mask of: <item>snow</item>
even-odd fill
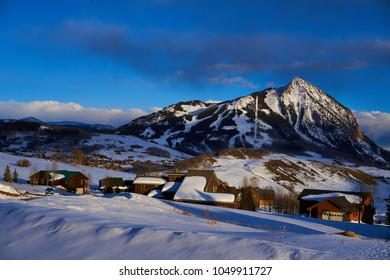
[[[155,132],[152,128],[148,127],[142,134],[139,135],[147,138],[151,138],[155,133]]]
[[[284,215],[224,208],[205,205],[160,200],[150,197],[133,194],[104,195],[93,190],[91,195],[77,195],[56,190],[54,196],[42,196],[46,186],[32,186],[24,184],[12,184],[13,189],[24,190],[36,194],[35,199],[24,200],[11,196],[0,194],[0,259],[7,260],[21,259],[26,260],[97,260],[194,260],[278,260],[289,259],[312,260],[357,260],[390,260],[390,242],[386,241],[390,238],[390,227],[386,226],[327,221],[298,216]],[[256,160],[241,160],[224,158],[217,161],[225,164],[216,172],[237,179],[253,174],[247,167],[257,167]],[[135,174],[95,168],[71,166],[58,163],[58,169],[83,170],[92,175],[94,185],[107,176],[129,178]],[[31,168],[22,168],[15,165],[16,161],[23,158],[0,153],[0,169],[4,170],[6,165],[16,168],[23,182],[30,176]],[[33,166],[39,170],[51,164],[49,161],[29,158]],[[350,229],[359,235],[362,239],[354,239],[336,234]],[[190,185],[201,188],[205,183],[203,179],[193,178]],[[10,184],[0,183],[2,190],[12,191]]]
[[[159,185],[163,185],[167,182],[165,180],[161,178],[151,177],[138,177],[134,180],[133,184],[152,184]]]
[[[166,158],[159,157],[149,155],[147,149],[150,148],[158,148],[163,150],[169,152],[170,156],[170,160],[181,159],[190,157],[184,153],[182,153],[168,147],[142,140],[139,138],[133,136],[123,135],[101,134],[96,134],[85,144],[92,147],[95,146],[101,146],[101,148],[95,152],[99,155],[102,155],[110,159],[121,160],[129,160],[129,158],[139,161],[145,161],[150,160],[156,162],[168,159]],[[144,137],[148,137],[155,132],[151,129],[149,129],[144,132],[148,134]],[[140,148],[134,148],[134,146],[138,146]]]
[[[51,179],[55,181],[57,180],[61,180],[61,179],[65,178],[65,175],[61,174],[57,174],[53,172],[51,172],[50,175],[51,175]]]
[[[319,202],[320,202],[329,198],[336,197],[341,197],[343,196],[351,203],[359,204],[361,201],[360,197],[355,195],[346,194],[338,192],[334,192],[336,193],[319,194],[315,195],[308,195],[301,198],[304,200],[313,200]]]
[[[51,128],[47,126],[41,125],[39,128],[39,130],[51,130]]]
[[[163,186],[162,191],[163,192],[176,192],[179,188],[181,184],[181,182],[168,182]]]
[[[268,106],[273,112],[278,114],[282,116],[281,110],[280,107],[279,97],[280,95],[273,89],[267,91],[267,96],[266,94],[265,102]]]
[[[4,200],[0,201],[0,241],[1,259],[147,259],[209,259],[254,259],[390,259],[390,243],[383,240],[389,232],[389,228],[385,227],[337,222],[330,223],[322,220],[222,208],[184,203],[172,202],[168,204],[153,198],[132,194],[110,196],[88,195],[62,196],[58,195],[26,201],[16,201]],[[363,239],[354,239],[334,234],[349,229],[351,225]]]
[[[11,186],[7,185],[3,183],[0,183],[0,192],[2,192],[15,195],[20,195],[20,193],[15,189]]]
[[[199,176],[186,176],[175,195],[173,200],[184,201],[190,201],[209,202],[230,203],[234,203],[235,198],[233,194],[219,193],[213,193],[203,192],[207,182],[205,177]]]

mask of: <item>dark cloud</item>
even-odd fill
[[[172,79],[176,82],[181,81],[197,84],[214,81],[217,76],[222,82],[242,75],[270,71],[276,73],[302,73],[314,71],[346,71],[371,67],[386,67],[390,62],[390,40],[381,39],[373,40],[360,39],[352,40],[339,40],[303,39],[286,35],[250,34],[216,35],[193,32],[172,32],[161,30],[133,31],[130,27],[106,23],[94,18],[93,20],[67,20],[57,27],[47,31],[54,45],[66,46],[77,50],[82,49],[94,55],[111,57],[148,77],[152,79]],[[254,84],[248,80],[245,84],[249,87]],[[234,85],[238,83],[223,83]]]

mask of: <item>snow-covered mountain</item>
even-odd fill
[[[309,151],[336,158],[353,160],[359,162],[373,164],[388,165],[390,161],[390,153],[379,147],[363,134],[351,110],[342,105],[320,89],[309,83],[299,78],[294,78],[287,86],[275,89],[271,88],[232,100],[219,103],[206,103],[199,101],[181,102],[167,107],[147,116],[141,117],[117,129],[122,134],[127,134],[136,136],[192,154],[197,154],[229,148],[238,147],[260,148],[280,152],[297,154]]]
[[[73,150],[78,149],[82,150],[85,156],[85,164],[92,164],[102,166],[114,163],[128,167],[133,166],[135,162],[143,162],[152,161],[154,164],[167,166],[172,165],[175,160],[182,160],[191,156],[168,147],[146,141],[134,136],[126,135],[118,135],[106,133],[101,133],[65,126],[55,126],[44,123],[19,121],[14,122],[10,122],[0,122],[0,152],[4,152],[31,157],[52,158],[63,159],[63,161],[71,161]]]

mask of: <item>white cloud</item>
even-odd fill
[[[138,117],[151,113],[160,109],[161,108],[151,108],[148,112],[138,108],[131,108],[127,110],[117,109],[86,108],[76,103],[71,102],[67,103],[63,103],[55,101],[42,101],[22,102],[10,101],[4,102],[0,101],[0,119],[18,119],[31,116],[35,117],[44,121],[74,121],[88,123],[110,124],[116,127],[125,124]]]
[[[388,113],[377,111],[365,112],[357,111],[353,111],[354,114],[364,134],[365,134],[369,137],[375,142],[379,145],[385,148],[390,148],[390,114]]]
[[[212,99],[205,101],[205,103],[210,104],[215,104],[220,103],[223,101],[214,100],[210,100]]]
[[[228,78],[220,77],[217,77],[213,78],[209,78],[208,81],[211,84],[221,84],[231,86],[236,86],[246,88],[250,88],[254,89],[258,87],[258,86],[253,84],[253,83],[242,77],[234,77]]]

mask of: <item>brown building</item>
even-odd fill
[[[363,213],[363,209],[359,210],[359,205],[354,204],[350,202],[343,196],[336,197],[331,197],[319,202],[316,204],[308,208],[309,213],[309,217],[320,218],[320,219],[338,221],[359,221],[359,213],[361,218]]]
[[[133,181],[133,185],[132,192],[145,195],[149,193],[150,191],[162,186],[167,182],[162,178],[161,177],[143,176],[139,176]]]
[[[64,187],[66,191],[73,192],[79,194],[84,194],[89,193],[89,179],[82,173],[77,171],[59,170],[44,170],[36,173],[30,176],[30,181],[31,185],[43,185],[56,187],[54,186],[60,186]]]
[[[270,211],[274,208],[274,202],[275,194],[274,190],[270,189],[260,189],[259,192],[259,208]]]
[[[205,192],[214,193],[223,193],[227,192],[228,188],[227,184],[224,182],[218,179],[216,173],[212,170],[189,170],[186,175],[186,177],[192,177],[197,176],[204,177],[206,180],[206,185],[204,190]]]
[[[342,214],[342,220],[349,221],[359,221],[359,214],[355,215],[356,210],[358,214],[360,209],[360,218],[364,223],[373,224],[373,215],[375,214],[375,210],[373,206],[373,200],[370,192],[358,192],[340,191],[336,191],[313,189],[304,189],[298,197],[299,203],[299,213],[304,214],[311,215],[311,217],[324,218],[321,211],[328,210],[332,212],[330,209],[337,210],[338,215]],[[343,201],[344,199],[347,200],[344,195],[351,195],[359,197],[361,202],[357,204]],[[314,197],[319,195],[323,195],[323,199],[319,200]],[[340,196],[331,195],[339,192]],[[328,214],[325,214],[325,219]]]
[[[167,176],[168,182],[182,182],[184,179],[187,173],[181,173],[175,172],[177,173],[168,173]]]
[[[132,181],[123,180],[123,178],[117,177],[109,177],[99,180],[99,190],[105,193],[116,193],[129,192],[131,189]]]

